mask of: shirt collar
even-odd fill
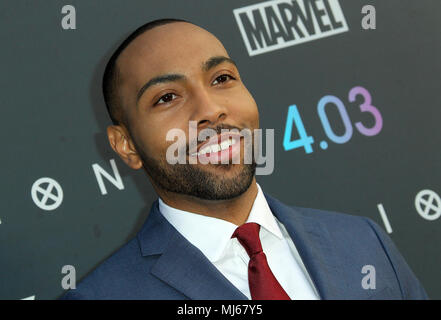
[[[248,218],[246,222],[253,222],[257,223],[268,231],[276,236],[280,239],[284,238],[279,227],[276,222],[274,215],[273,215],[264,195],[259,185],[256,182],[258,189],[258,193],[254,202]]]
[[[236,225],[228,221],[182,210],[171,207],[163,202],[159,197],[159,210],[163,215],[175,228],[179,232],[191,243],[195,246],[212,262],[217,261],[220,257],[230,240],[232,235],[237,227]],[[261,189],[257,183],[258,191],[248,218],[246,222],[253,222],[258,223],[262,227],[280,239],[284,238],[283,237]]]

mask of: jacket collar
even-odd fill
[[[265,194],[265,196],[273,214],[283,223],[296,247],[308,272],[318,291],[321,299],[345,299],[345,289],[349,285],[343,272],[344,269],[337,257],[336,251],[332,237],[326,225],[311,212],[311,208],[307,213],[302,212],[302,208],[296,207],[289,207],[269,195]]]
[[[181,292],[191,299],[198,299],[239,300],[247,298],[225,278],[219,270],[194,246],[183,237],[162,215],[159,210],[158,201],[155,201],[152,206],[148,218],[137,236],[143,256],[160,255],[150,272],[155,276]],[[306,215],[296,208],[289,207],[269,195],[265,194],[266,199],[274,215],[284,224],[300,255],[319,293],[321,299],[340,299],[344,298],[345,277],[341,273],[343,269],[338,263],[332,244],[333,242],[325,224],[312,216]]]
[[[181,292],[190,299],[201,300],[247,300],[247,297],[224,277],[220,271],[203,255],[201,251],[194,246],[181,235],[162,215],[159,210],[158,201],[154,201],[151,210],[146,222],[141,230],[137,235],[143,256],[155,255],[160,254],[158,259],[151,269],[150,272],[155,276]]]

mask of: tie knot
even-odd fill
[[[237,237],[238,240],[245,249],[248,254],[250,258],[254,255],[262,252],[262,248],[259,236],[260,225],[256,223],[252,222],[250,223],[246,223],[238,227],[233,234],[231,238]]]

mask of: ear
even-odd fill
[[[142,161],[138,153],[135,148],[133,143],[126,130],[122,126],[118,125],[111,125],[107,127],[107,134],[109,142],[112,148],[129,167],[136,170],[142,168]]]

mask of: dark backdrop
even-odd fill
[[[261,2],[257,1],[132,1],[101,0],[91,1],[17,1],[0,1],[0,60],[1,146],[0,259],[0,299],[52,299],[61,295],[62,266],[75,266],[77,278],[81,278],[134,235],[140,228],[156,196],[143,171],[131,171],[112,151],[106,138],[106,126],[110,124],[101,93],[101,77],[106,60],[119,42],[140,25],[157,18],[174,17],[190,20],[217,35],[237,63],[243,79],[260,108],[261,127],[275,129],[275,166],[273,174],[257,178],[264,191],[291,205],[324,209],[370,217],[386,229],[386,221],[379,212],[384,212],[390,224],[389,234],[433,300],[441,298],[440,249],[441,214],[440,121],[440,56],[441,2],[433,0],[341,0],[340,5],[348,28],[346,32],[251,56],[248,52],[233,11]],[[317,105],[323,96],[338,96],[347,112],[354,134],[344,143],[333,143],[320,119]],[[283,140],[286,128],[288,107],[296,105],[308,136],[314,136],[313,152],[306,153],[304,147],[285,150]],[[372,96],[372,103],[380,112],[383,122],[381,130],[373,136],[362,135],[354,126],[359,120],[367,129],[376,125],[371,113],[359,111],[363,96],[349,102],[348,93],[356,85],[365,88]],[[325,110],[335,136],[343,136],[347,129],[335,104],[327,103]],[[361,9],[366,3],[376,7],[376,29],[363,30]],[[76,10],[76,30],[64,30],[61,25],[63,5],[73,5]],[[115,179],[115,183],[102,176],[102,169]],[[294,124],[291,141],[300,136]],[[104,195],[97,177],[101,177],[106,191]],[[326,150],[319,142],[328,141]],[[112,160],[118,173],[113,172]]]

